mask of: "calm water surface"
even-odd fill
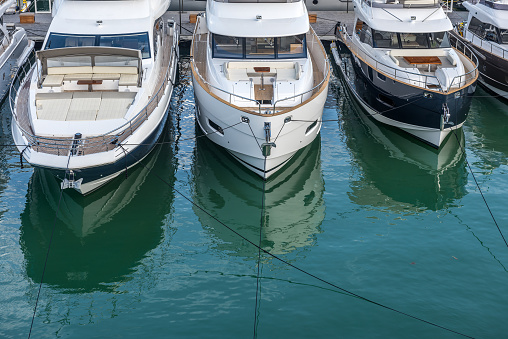
[[[55,222],[60,184],[44,171],[20,166],[18,151],[10,147],[0,147],[0,338],[27,337],[53,224],[55,229],[32,334],[34,338],[126,338],[153,337],[252,338],[256,313],[258,338],[332,337],[337,338],[455,338],[459,336],[358,299],[308,276],[265,254],[261,255],[260,303],[255,311],[258,250],[216,220],[258,244],[263,182],[204,138],[200,138],[195,126],[193,94],[187,62],[181,63],[181,86],[175,90],[164,141],[143,163],[91,195],[84,197],[66,190]],[[502,231],[508,236],[508,214],[506,203],[508,184],[508,106],[479,89],[464,130],[450,137],[439,153],[365,117],[347,96],[339,80],[333,79],[324,113],[325,121],[320,137],[300,153],[280,173],[266,183],[266,211],[262,222],[261,247],[286,261],[321,278],[374,301],[474,337],[499,338],[508,334],[508,250],[491,218],[467,165],[469,163]],[[1,143],[11,143],[9,107],[4,102],[1,112]]]

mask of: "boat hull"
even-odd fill
[[[328,83],[314,98],[282,114],[269,115],[265,114],[254,114],[248,110],[241,109],[222,100],[213,95],[205,89],[193,74],[193,81],[196,105],[196,120],[201,129],[210,140],[226,149],[231,155],[248,168],[265,179],[269,177],[286,164],[298,150],[308,145],[315,139],[319,132],[322,124],[321,120],[324,104],[326,100]],[[270,137],[267,141],[265,130],[265,123],[270,124]],[[263,144],[271,144],[269,154],[263,151]],[[212,126],[219,126],[223,132],[221,133]]]
[[[375,119],[383,123],[399,128],[433,147],[438,148],[452,130],[460,128],[467,118],[472,98],[476,87],[474,83],[451,93],[435,92],[430,92],[422,88],[391,79],[378,72],[353,54],[343,42],[337,40],[332,51],[338,69],[349,91],[362,107],[366,111]]]
[[[172,90],[171,84],[169,84],[159,105],[152,113],[142,128],[124,141],[125,146],[119,146],[110,151],[87,156],[87,160],[82,157],[65,155],[57,156],[35,151],[37,149],[17,146],[25,160],[33,166],[48,170],[61,180],[72,179],[75,184],[70,186],[82,194],[88,194],[104,185],[131,167],[135,166],[149,154],[159,139],[164,128],[168,113],[168,108]],[[21,132],[16,124],[12,124],[13,137],[17,145],[23,145],[24,140]],[[86,166],[82,165],[84,159],[88,164],[96,162],[95,165]],[[48,163],[58,164],[55,166],[47,166]],[[50,157],[54,159],[52,163]]]

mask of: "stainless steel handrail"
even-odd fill
[[[164,79],[157,92],[140,111],[127,122],[120,126],[108,132],[97,136],[80,139],[80,149],[88,149],[103,145],[107,147],[112,141],[122,136],[126,131],[130,131],[131,136],[133,132],[133,127],[136,128],[143,123],[142,122],[148,118],[148,106],[154,104],[155,99],[157,106],[161,99],[159,96],[161,90],[165,89],[171,76],[171,72],[174,67],[171,62],[176,55],[175,49],[173,48],[176,40],[175,38],[171,47],[170,45],[171,52]],[[70,143],[65,150],[72,144],[72,138],[51,138],[34,135],[22,128],[18,120],[16,112],[16,101],[19,90],[26,82],[32,80],[27,75],[32,73],[36,67],[38,62],[37,59],[28,72],[23,71],[25,74],[17,90],[15,87],[15,80],[11,85],[9,92],[10,105],[17,125],[30,144],[34,147],[53,148],[60,149],[60,146],[66,146],[66,143]],[[12,98],[13,89],[15,94],[15,99]],[[48,142],[53,140],[53,144]],[[61,142],[57,145],[55,142]]]
[[[507,57],[508,51],[503,48],[499,46],[494,45],[493,42],[483,39],[480,36],[468,30],[464,33],[470,32],[473,36],[473,38],[470,42],[476,46],[483,49],[487,50],[484,45],[484,43],[488,46],[490,46],[490,53],[500,56],[499,54],[498,54],[493,51],[493,47],[494,47],[502,52],[502,57],[503,59],[507,59]],[[476,43],[474,39],[476,37],[479,41],[480,39],[480,44]],[[467,40],[465,36],[463,37]]]
[[[301,96],[303,97],[306,94],[320,87],[324,83],[327,78],[330,71],[330,66],[328,58],[326,58],[325,61],[325,67],[324,67],[326,70],[323,78],[319,84],[313,87],[305,92],[293,96],[280,99],[274,102],[273,107],[273,113],[275,113],[276,109],[276,105],[278,102],[287,100],[295,98]]]

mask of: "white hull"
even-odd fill
[[[210,140],[227,150],[244,165],[257,174],[266,179],[279,169],[300,149],[311,143],[320,131],[322,114],[327,94],[327,87],[311,100],[286,113],[274,116],[266,115],[252,114],[228,104],[207,92],[193,76],[193,82],[197,106],[196,119],[201,129]],[[265,158],[261,146],[267,142],[264,129],[265,123],[271,123],[271,137],[269,142],[276,145],[271,148],[270,155]],[[209,125],[210,120],[222,127],[224,135],[222,135]],[[306,133],[307,128],[316,121],[315,126]],[[249,122],[242,122],[242,117],[248,118]],[[288,117],[293,121],[284,123]]]

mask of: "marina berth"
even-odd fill
[[[34,42],[28,39],[24,28],[18,27],[11,23],[4,23],[3,16],[8,9],[16,4],[15,0],[0,1],[0,99],[3,99],[8,92],[13,78],[15,77],[18,70],[27,60],[33,51],[34,47]]]
[[[196,121],[209,139],[228,150],[231,155],[247,167],[265,179],[284,166],[297,151],[312,142],[320,131],[322,113],[327,93],[330,74],[327,55],[319,39],[310,26],[307,11],[303,1],[268,1],[261,3],[250,1],[220,1],[208,0],[206,14],[198,17],[191,47],[192,73],[196,103]]]
[[[477,56],[479,63],[479,82],[489,90],[503,97],[508,98],[508,0],[489,1],[481,0],[473,0],[471,1],[464,1],[463,5],[469,12],[467,20],[456,27],[453,32],[452,40],[458,40],[458,43],[466,44]]]
[[[161,16],[170,3],[157,4],[164,7],[153,9],[147,0],[109,2],[97,1],[66,1],[61,4],[48,32],[41,51],[37,52],[37,59],[19,86],[11,87],[10,100],[13,116],[12,129],[14,140],[24,159],[32,165],[50,170],[62,181],[61,188],[73,188],[85,195],[98,188],[137,163],[149,153],[160,136],[167,117],[167,111],[176,75],[178,54],[178,35],[172,21],[165,22]],[[101,20],[96,13],[114,13]]]
[[[467,46],[451,43],[449,32],[452,28],[452,24],[437,1],[429,0],[394,1],[386,0],[368,1],[364,0],[355,0],[355,18],[353,32],[348,33],[345,26],[338,24],[336,30],[336,40],[331,46],[335,61],[341,74],[353,96],[372,117],[381,122],[399,128],[438,149],[452,130],[462,126],[467,117],[472,97],[476,87],[478,62],[476,57]]]

